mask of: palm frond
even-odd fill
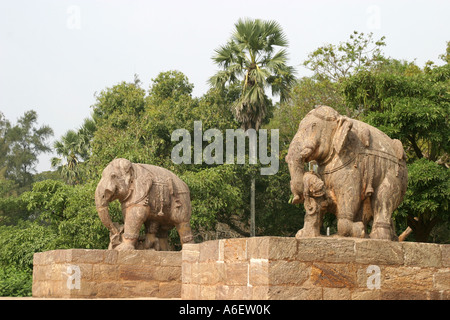
[[[288,44],[287,38],[282,29],[280,24],[272,20],[266,21],[258,19],[241,18],[235,24],[235,29],[226,45],[222,46],[215,50],[213,60],[222,70],[217,72],[208,82],[212,87],[223,88],[232,83],[241,82],[242,92],[240,98],[232,105],[236,118],[244,128],[259,128],[267,113],[267,106],[272,103],[265,93],[268,88],[272,88],[272,93],[280,95],[280,99],[287,99],[290,88],[294,81],[294,68],[287,65],[287,52],[285,48]],[[281,47],[278,51],[276,47]]]

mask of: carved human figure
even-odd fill
[[[102,223],[110,230],[110,249],[123,250],[133,250],[138,244],[140,227],[145,224],[146,235],[143,245],[144,249],[169,250],[168,237],[168,231],[176,226],[182,244],[193,242],[193,238],[190,225],[191,209],[189,188],[185,183],[169,170],[152,165],[131,163],[128,159],[119,158],[111,161],[103,171],[102,176],[95,193],[95,200],[98,213]],[[112,222],[108,209],[108,204],[116,199],[120,201],[124,220],[123,227]]]
[[[336,214],[338,222],[338,235],[344,236],[365,237],[368,222],[373,219],[372,229],[370,234],[371,238],[380,239],[395,240],[396,236],[392,221],[392,213],[402,201],[406,191],[407,179],[406,157],[400,140],[392,139],[379,130],[363,122],[340,115],[336,110],[327,106],[319,106],[309,112],[300,123],[299,128],[290,145],[286,158],[289,168],[291,179],[291,190],[294,196],[293,203],[299,203],[305,200],[304,190],[305,186],[304,171],[304,164],[314,160],[318,163],[317,176],[324,182],[325,195],[331,202],[328,206],[328,211]],[[309,233],[305,231],[298,236],[303,236]]]
[[[316,237],[320,235],[320,227],[322,226],[323,216],[327,211],[332,208],[333,203],[326,193],[324,183],[316,173],[312,172],[306,172],[303,177],[304,193],[303,192],[305,213],[303,228],[296,233],[296,238],[309,237]]]

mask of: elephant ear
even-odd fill
[[[121,158],[119,158],[115,160],[116,165],[119,170],[121,175],[125,177],[127,184],[128,184],[130,179],[131,179],[133,173],[132,170],[132,165],[131,161]]]
[[[341,116],[336,120],[337,122],[337,126],[333,141],[333,146],[337,153],[338,154],[340,153],[349,133],[351,129],[353,124],[352,123],[347,117],[343,116]]]
[[[147,170],[143,168],[138,164],[133,164],[132,166],[134,173],[134,177],[135,177],[133,182],[134,186],[133,187],[134,189],[133,202],[137,203],[143,200],[149,193],[151,187],[153,183],[153,177],[151,173]]]

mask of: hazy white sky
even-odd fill
[[[214,49],[228,40],[234,24],[241,17],[277,20],[281,24],[289,40],[290,64],[296,66],[300,76],[310,74],[300,65],[314,49],[326,43],[336,44],[347,39],[352,31],[373,32],[376,39],[386,35],[385,55],[398,59],[415,60],[420,67],[428,60],[439,61],[438,56],[443,53],[450,38],[450,0],[407,1],[393,0],[382,1],[330,0],[309,1],[289,0],[183,0],[146,1],[102,0],[0,0],[0,109],[10,121],[14,122],[26,111],[34,108],[39,114],[39,123],[51,126],[55,133],[51,143],[70,129],[77,129],[85,118],[90,115],[95,93],[122,81],[132,81],[137,73],[146,89],[159,72],[176,69],[182,71],[195,86],[193,95],[200,96],[208,90],[206,80],[217,71],[211,59]],[[50,155],[41,156],[38,171],[50,169]]]

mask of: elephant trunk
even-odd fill
[[[119,232],[113,223],[110,216],[108,207],[109,203],[109,194],[110,192],[106,189],[102,187],[102,183],[100,182],[95,192],[95,198],[96,208],[100,219],[105,227],[109,230],[114,234],[118,234]]]
[[[305,163],[301,162],[299,164],[295,164],[293,170],[295,172],[292,176],[291,174],[291,178],[290,185],[292,194],[293,193],[294,197],[292,203],[295,204],[302,203],[304,200],[304,194],[303,196],[304,190],[303,176],[304,174],[304,164]]]
[[[303,178],[304,174],[304,160],[300,157],[295,157],[288,154],[286,158],[288,165],[291,177],[290,184],[291,191],[294,196],[292,203],[295,204],[302,203],[304,200],[303,192],[304,192]]]

